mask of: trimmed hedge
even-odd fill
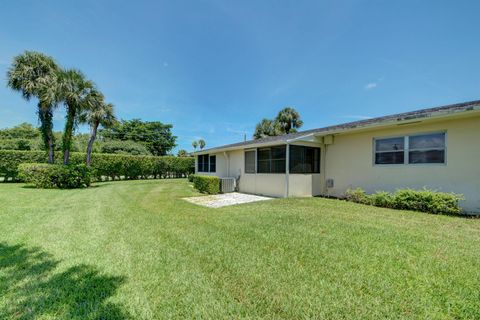
[[[383,191],[379,191],[373,194],[369,195],[361,188],[347,190],[345,197],[346,200],[359,203],[376,206],[404,210],[410,210],[438,214],[458,215],[462,213],[459,205],[459,201],[464,199],[463,195],[452,193],[439,192],[426,189],[421,190],[405,189],[398,189],[395,193],[390,193]]]
[[[194,172],[194,158],[186,157],[162,156],[164,157],[148,156],[140,156],[93,153],[91,167],[93,176],[96,180],[113,179],[111,180],[124,179],[174,178],[185,177]],[[18,166],[23,163],[46,163],[48,159],[44,151],[24,151],[0,150],[0,177],[17,181],[21,181],[18,175]],[[70,157],[70,164],[75,165],[85,163],[86,153],[72,153]],[[57,151],[55,160],[57,164],[61,164],[63,160],[62,154]]]
[[[195,188],[199,191],[203,193],[212,194],[216,194],[220,193],[220,180],[218,177],[214,176],[194,175],[190,175],[189,178],[192,177],[193,184]]]
[[[18,170],[20,179],[39,188],[58,188],[63,189],[82,188],[90,186],[91,180],[91,169],[85,165],[65,165],[38,163],[24,163],[19,165]]]

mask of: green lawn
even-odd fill
[[[180,199],[197,193],[183,180],[105,182],[84,190],[37,190],[18,184],[0,184],[0,319],[85,319],[114,318],[118,319],[187,318],[221,319],[230,318],[370,318],[419,318],[423,319],[480,318],[480,220],[390,210],[319,198],[275,200],[217,209],[198,207]]]

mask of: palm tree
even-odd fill
[[[104,101],[104,96],[100,92],[96,90],[92,90],[86,99],[86,104],[87,108],[83,110],[83,112],[80,117],[80,122],[87,123],[90,125],[90,137],[88,142],[87,149],[86,164],[89,166],[91,163],[91,155],[93,147],[94,141],[95,143],[98,127],[101,126],[107,128],[113,126],[117,121],[114,114],[114,106],[111,104],[106,104]]]
[[[254,135],[253,134],[254,139],[259,139],[264,138],[268,136],[275,136],[279,134],[280,134],[276,122],[269,119],[263,118],[256,126],[255,130]]]
[[[285,109],[280,110],[275,120],[279,127],[282,133],[288,134],[292,132],[296,132],[296,129],[299,129],[303,125],[303,121],[301,120],[298,112],[294,108],[288,107],[283,108]]]
[[[183,149],[180,149],[177,153],[177,157],[188,157],[189,155],[187,151]]]
[[[24,53],[15,57],[11,66],[7,73],[8,86],[14,90],[21,92],[23,97],[28,101],[33,97],[38,98],[38,115],[41,126],[42,139],[45,147],[48,152],[48,163],[54,163],[54,146],[53,123],[53,110],[58,104],[60,100],[58,93],[58,78],[59,68],[53,58],[44,54],[32,51],[25,51]]]
[[[206,143],[204,139],[200,139],[198,140],[198,144],[200,148],[201,151],[204,147],[205,147]]]
[[[86,79],[82,72],[72,69],[62,71],[60,77],[60,89],[62,98],[64,101],[67,111],[65,127],[62,140],[62,149],[64,156],[64,163],[66,166],[69,162],[70,152],[73,134],[74,129],[78,121],[77,117],[82,110],[88,108],[87,104],[87,100],[93,98],[90,94],[94,88],[93,82]]]
[[[192,144],[193,149],[194,147],[194,151],[196,151],[196,149],[198,146],[198,142],[197,141],[193,141]]]

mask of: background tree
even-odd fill
[[[189,156],[187,151],[183,149],[181,149],[177,152],[177,156],[180,157],[187,157]]]
[[[62,140],[62,149],[64,156],[64,164],[68,164],[69,162],[70,151],[72,146],[72,139],[75,127],[78,121],[77,117],[82,110],[88,108],[87,103],[89,98],[92,99],[91,93],[94,88],[93,82],[86,79],[82,72],[74,69],[69,70],[65,70],[60,73],[59,81],[60,93],[65,104],[67,113],[66,118],[65,127]]]
[[[300,119],[300,115],[294,108],[288,107],[283,108],[285,109],[280,110],[275,120],[275,121],[282,133],[288,134],[297,131],[297,129],[301,128],[304,122]]]
[[[29,123],[24,122],[11,128],[0,129],[0,139],[35,139],[39,137],[40,135],[40,131],[31,124]]]
[[[198,146],[198,142],[197,141],[193,141],[192,144],[193,149],[194,147],[194,151],[196,151],[196,149]]]
[[[54,107],[59,103],[58,86],[58,78],[59,68],[53,58],[37,52],[29,51],[25,51],[24,53],[15,57],[13,62],[7,73],[8,86],[14,90],[22,93],[22,95],[28,102],[33,96],[38,99],[37,110],[41,127],[41,133],[44,145],[48,152],[48,162],[53,164],[54,160],[53,112]]]
[[[108,128],[100,131],[103,138],[114,140],[120,140],[125,141],[130,140],[144,144],[145,146],[152,155],[161,156],[168,154],[176,145],[176,141],[177,137],[172,134],[171,130],[173,126],[170,124],[163,124],[162,122],[156,121],[151,122],[138,119],[134,119],[132,120],[123,120],[110,128]]]
[[[103,94],[96,90],[94,90],[88,94],[86,105],[88,108],[84,109],[81,115],[79,120],[84,123],[88,123],[90,127],[90,136],[87,147],[86,164],[90,166],[91,160],[91,156],[93,145],[95,141],[97,136],[97,132],[100,125],[105,128],[108,128],[112,126],[116,123],[116,119],[114,115],[114,108],[112,104],[107,104],[105,103]]]
[[[268,136],[275,136],[279,134],[279,131],[275,122],[269,119],[263,118],[256,126],[255,130],[254,135],[253,134],[254,139],[259,139],[264,138]]]
[[[206,143],[204,139],[199,139],[198,142],[198,144],[200,148],[200,150],[203,150],[206,145]]]

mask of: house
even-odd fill
[[[196,174],[238,178],[238,191],[248,193],[279,197],[331,196],[340,197],[350,188],[361,187],[369,193],[380,190],[393,191],[398,188],[412,188],[419,189],[425,187],[445,192],[453,192],[463,194],[466,200],[460,203],[466,212],[480,212],[480,100],[403,113],[272,137],[221,146],[196,152]]]

